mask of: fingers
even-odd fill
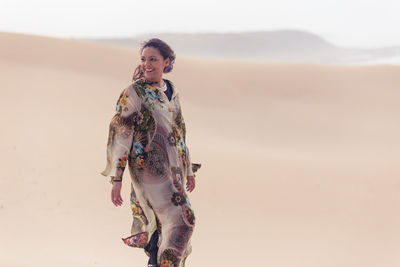
[[[190,191],[191,189],[191,181],[192,180],[188,179],[186,185],[186,190],[190,192],[192,191]]]
[[[188,187],[188,191],[191,192],[193,191],[193,186],[191,185]]]
[[[186,187],[187,191],[192,192],[194,190],[195,186],[195,179],[193,178],[191,178],[187,180],[187,184]]]
[[[116,196],[118,197],[114,197],[112,201],[113,202],[115,206],[121,206],[123,201],[121,197],[119,196],[120,197]]]
[[[190,193],[191,192],[194,190],[195,186],[195,179],[192,179],[192,185]]]
[[[121,196],[118,194],[117,196],[116,205],[121,206],[123,201]]]
[[[111,192],[111,199],[114,205],[117,206],[121,206],[123,202],[122,198],[120,194],[120,191],[113,188],[113,190]]]

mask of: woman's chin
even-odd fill
[[[151,81],[157,81],[157,78],[153,75],[148,75],[144,74],[146,75],[144,76],[146,80]]]

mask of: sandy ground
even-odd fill
[[[400,66],[329,66],[308,64],[262,63],[182,57],[178,56],[173,72],[165,76],[175,82],[180,91],[192,161],[204,164],[197,176],[197,187],[190,197],[196,216],[196,228],[192,239],[193,251],[186,266],[217,266],[332,267],[343,266],[400,267],[400,149],[399,101],[400,97]],[[142,250],[125,246],[120,238],[129,235],[131,220],[129,205],[129,173],[124,174],[123,207],[115,207],[110,200],[111,184],[99,173],[104,169],[109,121],[114,113],[116,101],[122,89],[129,85],[132,73],[139,60],[138,49],[86,42],[7,33],[0,33],[0,94],[2,133],[0,141],[2,169],[0,183],[0,267],[23,267],[146,266],[147,257]]]

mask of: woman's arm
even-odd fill
[[[177,125],[181,128],[182,136],[183,139],[185,144],[185,150],[187,166],[187,171],[186,175],[195,177],[194,172],[196,171],[200,168],[201,164],[198,163],[192,164],[189,149],[186,142],[186,126],[182,113],[181,105],[179,99],[179,95],[176,96],[177,106],[177,111],[178,113],[176,117],[176,121]],[[193,170],[193,165],[196,165],[195,170]]]
[[[109,132],[107,146],[107,164],[105,169],[101,174],[104,176],[111,176],[111,184],[115,181],[122,181],[123,174],[125,169],[133,140],[133,119],[140,107],[140,102],[138,97],[131,85],[122,91],[117,102],[116,109],[116,113],[113,117],[109,125]]]
[[[187,145],[186,146],[186,150],[187,166],[187,176],[194,176],[194,171],[193,173],[192,165],[190,157],[189,149]]]

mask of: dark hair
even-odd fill
[[[161,40],[157,38],[153,38],[143,42],[141,44],[140,54],[143,52],[144,48],[149,47],[153,47],[157,49],[158,49],[164,60],[169,57],[170,61],[169,65],[164,68],[163,73],[168,73],[172,71],[174,62],[176,57],[174,52],[168,44]],[[132,80],[133,81],[134,81],[142,77],[144,77],[144,74],[141,68],[141,67],[140,63],[136,68],[133,75]]]

